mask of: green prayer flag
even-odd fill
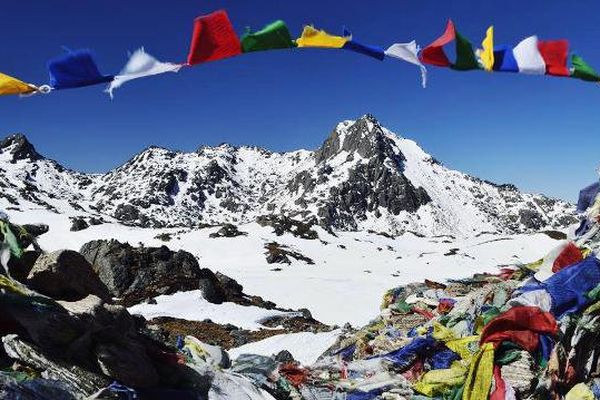
[[[292,39],[288,28],[284,21],[278,20],[266,26],[261,30],[253,33],[249,31],[243,35],[241,39],[242,49],[244,53],[256,51],[291,48],[296,47],[295,43]]]
[[[573,69],[571,76],[583,80],[596,82],[600,81],[600,77],[595,70],[580,57],[574,54],[573,53],[571,60],[572,65]]]
[[[467,39],[458,32],[455,32],[456,48],[456,62],[450,67],[456,70],[467,71],[465,70],[481,69],[474,52],[472,45],[468,39]]]
[[[4,243],[8,245],[10,249],[12,255],[19,258],[23,255],[23,250],[20,246],[17,239],[14,234],[10,228],[9,223],[4,222],[0,220],[0,233],[2,233],[4,238]]]

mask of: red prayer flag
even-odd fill
[[[547,334],[554,335],[558,330],[558,326],[553,315],[543,311],[537,307],[525,306],[518,306],[512,308],[501,314],[489,322],[483,329],[481,334],[480,343],[494,343],[496,347],[506,340],[517,344],[524,349],[530,352],[534,352],[539,347],[539,334]]]
[[[454,25],[452,21],[448,20],[447,26],[444,34],[437,39],[421,51],[420,58],[423,63],[444,67],[449,67],[451,64],[442,47],[455,40],[456,33]]]
[[[205,62],[218,60],[238,55],[242,52],[240,40],[235,32],[225,10],[219,10],[207,15],[196,18],[194,24],[194,28],[191,46],[187,61],[189,65],[193,65]]]
[[[546,75],[563,76],[570,76],[570,72],[567,65],[569,42],[563,39],[562,40],[544,41],[538,41],[538,48],[543,58],[546,65]]]
[[[552,267],[552,272],[554,273],[558,272],[564,268],[570,266],[579,262],[583,260],[583,255],[581,251],[573,242],[569,242],[567,246],[563,249],[559,255],[555,260]]]

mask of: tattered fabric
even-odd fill
[[[464,386],[462,400],[480,400],[487,399],[491,388],[492,379],[493,375],[494,347],[493,343],[484,343],[472,359],[467,377]]]
[[[538,44],[538,48],[543,59],[546,65],[546,74],[556,76],[561,76],[565,77],[571,75],[567,63],[568,57],[569,41],[562,39],[564,40],[540,41]]]
[[[420,68],[421,72],[422,85],[425,89],[427,80],[427,71],[425,67],[421,62],[418,56],[418,52],[419,50],[415,40],[407,43],[396,43],[389,47],[385,52],[385,56],[391,57],[405,61],[416,65]]]
[[[494,65],[493,69],[496,71],[507,72],[519,72],[519,68],[511,47],[505,45],[501,45],[494,48]]]
[[[113,75],[102,75],[97,66],[90,51],[85,49],[79,49],[81,50],[71,51],[48,62],[48,69],[50,76],[50,85],[55,89],[65,89],[89,86],[103,83],[107,83],[113,80]]]
[[[491,25],[486,32],[486,36],[482,43],[483,52],[482,50],[480,57],[483,67],[487,71],[492,71],[494,66],[494,29]]]
[[[38,89],[34,86],[26,83],[20,80],[10,76],[0,73],[0,95],[30,94],[36,91]]]
[[[577,211],[581,213],[585,212],[594,202],[595,198],[597,197],[600,192],[600,182],[597,181],[590,185],[580,190],[578,198]]]
[[[414,363],[418,356],[423,356],[431,350],[436,343],[436,340],[431,337],[417,337],[409,344],[401,348],[383,355],[372,357],[375,358],[382,358],[393,363],[396,368],[400,371],[404,371]]]
[[[553,315],[543,311],[536,307],[522,306],[518,306],[512,308],[495,318],[485,326],[481,334],[480,343],[492,343],[498,345],[505,341],[509,341],[517,344],[522,348],[530,352],[537,351],[539,344],[539,334],[547,334],[554,335],[558,330],[558,326]]]
[[[335,36],[324,31],[315,29],[313,26],[308,25],[304,27],[301,37],[296,40],[298,47],[334,48],[343,48],[346,43],[352,39],[349,37]]]
[[[385,53],[383,49],[377,46],[365,45],[361,43],[357,42],[353,40],[348,40],[342,48],[348,50],[352,51],[383,61],[385,57]]]
[[[238,55],[242,52],[240,40],[235,32],[226,12],[223,9],[210,14],[196,18],[194,25],[193,35],[187,62],[190,66],[205,62],[214,61]]]
[[[168,72],[178,72],[182,66],[178,64],[174,64],[165,62],[161,62],[156,59],[147,53],[141,48],[134,52],[129,59],[126,65],[110,84],[106,91],[113,97],[113,91],[128,81],[136,79],[160,74]]]
[[[555,273],[563,269],[564,268],[579,262],[583,260],[583,255],[581,251],[573,242],[569,242],[555,260],[552,267],[552,272]]]
[[[449,67],[451,64],[443,49],[443,47],[455,39],[455,28],[452,21],[448,20],[445,32],[439,38],[423,49],[420,55],[420,58],[423,63],[444,67]]]
[[[296,47],[296,43],[293,41],[288,28],[284,21],[278,20],[269,24],[262,29],[256,32],[252,32],[249,30],[242,36],[241,41],[242,51],[245,53],[257,51],[291,48]]]
[[[581,262],[563,269],[555,274],[542,284],[550,294],[552,298],[552,312],[558,319],[565,314],[579,311],[589,303],[586,293],[595,288],[600,282],[600,262],[593,254]]]
[[[480,67],[471,43],[466,37],[462,36],[459,32],[455,31],[456,49],[456,59],[455,63],[451,65],[451,68],[456,69],[454,70],[464,71],[476,69],[480,69]]]
[[[585,81],[598,82],[600,81],[600,75],[588,64],[580,57],[577,55],[573,54],[571,58],[571,62],[573,69],[571,76]]]
[[[517,63],[520,73],[538,75],[544,75],[546,72],[546,65],[543,58],[540,53],[538,47],[538,38],[535,36],[530,36],[519,43],[513,50],[513,54]]]

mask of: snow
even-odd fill
[[[268,356],[275,355],[283,350],[289,351],[297,361],[304,365],[313,365],[321,355],[335,343],[341,332],[339,329],[329,332],[318,333],[304,332],[278,335],[256,342],[246,344],[240,347],[229,350],[228,352],[231,358],[235,359],[243,354],[254,354]]]
[[[261,296],[287,309],[308,308],[318,320],[331,324],[361,326],[377,315],[381,297],[388,288],[427,278],[439,281],[468,276],[475,272],[496,272],[498,265],[531,261],[541,257],[556,244],[544,234],[524,235],[476,234],[483,231],[502,232],[509,216],[519,219],[520,211],[532,209],[549,218],[570,212],[571,206],[563,202],[552,203],[547,212],[539,206],[548,199],[509,190],[502,191],[496,186],[447,168],[436,162],[413,141],[399,136],[369,120],[369,135],[383,134],[392,150],[405,161],[399,162],[389,156],[385,165],[394,173],[403,173],[415,187],[424,187],[433,201],[412,213],[404,211],[395,216],[383,207],[356,218],[358,232],[336,232],[335,236],[317,227],[319,240],[303,240],[288,234],[279,236],[253,222],[258,215],[305,213],[303,221],[316,214],[335,188],[347,183],[351,168],[368,161],[355,152],[351,154],[342,145],[351,133],[354,121],[343,121],[335,128],[341,145],[324,164],[316,164],[315,152],[303,150],[285,153],[274,153],[254,147],[205,147],[191,153],[177,152],[154,147],[144,151],[119,168],[102,175],[82,174],[62,168],[54,161],[21,159],[12,164],[11,148],[0,149],[0,179],[5,183],[0,198],[0,207],[17,223],[47,223],[51,232],[39,238],[42,247],[50,251],[63,248],[77,250],[86,242],[97,239],[114,239],[134,245],[161,246],[189,251],[197,257],[201,267],[221,272],[237,280],[248,294]],[[232,222],[249,235],[233,238],[210,239],[209,235],[219,227],[150,229],[123,225],[111,218],[118,206],[135,203],[137,210],[160,222],[177,223],[189,226],[189,222],[213,223]],[[212,306],[190,294],[161,299],[162,309],[143,305],[145,312],[180,313],[202,319],[226,315],[256,329],[259,315],[247,310],[249,317],[245,321],[231,305]],[[267,264],[264,245],[273,240],[314,260],[314,266],[293,260],[291,265]],[[71,217],[102,217],[107,223],[70,233]],[[368,228],[376,232],[406,232],[394,239],[367,232]],[[164,243],[155,236],[170,233],[173,239]],[[319,176],[318,170],[327,166],[332,167],[331,173]],[[457,255],[444,255],[457,248]],[[310,180],[310,185],[296,184]],[[409,232],[429,235],[420,237]]]
[[[253,306],[244,306],[228,302],[220,304],[214,304],[205,300],[200,290],[181,292],[170,295],[162,295],[155,298],[157,304],[144,303],[133,306],[127,310],[132,314],[138,314],[143,316],[148,320],[159,317],[169,317],[195,321],[202,321],[207,319],[220,324],[232,324],[240,328],[250,330],[269,329],[260,323],[265,320],[272,317],[290,315],[296,315],[297,313],[284,312],[276,310],[269,310]]]
[[[32,204],[55,209],[59,212],[83,216],[96,215],[110,220],[122,206],[133,205],[145,216],[154,221],[172,226],[188,226],[200,223],[248,223],[265,214],[304,215],[303,219],[322,214],[324,205],[337,201],[332,193],[350,182],[351,172],[361,165],[366,165],[372,160],[361,157],[358,151],[344,144],[355,132],[355,120],[338,123],[335,129],[338,147],[327,159],[317,163],[314,151],[301,150],[283,153],[276,153],[255,147],[235,147],[228,145],[202,148],[195,152],[178,152],[156,147],[146,149],[118,168],[101,175],[84,174],[62,168],[58,163],[47,159],[32,160],[22,159],[12,164],[11,146],[0,150],[0,178],[7,186],[2,188],[9,207],[25,210]],[[402,212],[396,215],[382,207],[354,217],[352,223],[343,223],[358,230],[377,230],[392,233],[411,231],[433,236],[443,234],[467,237],[483,231],[498,232],[513,232],[523,228],[520,211],[534,210],[544,223],[555,222],[557,216],[569,214],[573,208],[565,202],[552,202],[542,196],[526,194],[504,189],[460,172],[451,170],[436,162],[413,141],[401,137],[382,127],[369,117],[364,129],[358,132],[363,140],[371,139],[387,149],[391,148],[403,163],[387,156],[385,164],[392,174],[404,174],[415,188],[423,187],[433,201],[413,213]]]
[[[97,239],[115,239],[135,245],[157,246],[165,245],[174,250],[184,249],[198,257],[200,266],[223,273],[235,279],[244,286],[245,293],[260,296],[275,303],[280,307],[293,309],[308,308],[315,318],[325,323],[342,325],[348,322],[358,327],[377,316],[381,299],[386,290],[400,285],[425,279],[441,281],[451,278],[463,278],[477,272],[497,272],[500,265],[531,262],[542,257],[558,243],[544,234],[522,235],[485,235],[463,239],[419,237],[409,233],[393,239],[365,232],[338,232],[335,237],[317,227],[320,240],[302,240],[289,234],[277,237],[269,227],[262,227],[255,223],[240,225],[239,229],[249,235],[232,238],[208,238],[217,228],[187,230],[175,229],[149,229],[125,226],[117,223],[108,223],[77,232],[69,232],[70,223],[67,215],[56,214],[45,210],[22,212],[7,210],[12,220],[21,224],[43,221],[51,226],[51,232],[39,238],[40,246],[49,251],[65,248],[79,250],[84,243]],[[274,240],[314,260],[314,265],[293,261],[291,265],[266,263],[264,245]],[[162,242],[154,237],[166,231],[174,236],[169,242]],[[452,248],[459,248],[457,255],[445,256]],[[199,311],[197,317],[201,319],[217,317],[211,314],[202,318]],[[184,298],[176,297],[160,301],[176,301]],[[256,328],[256,320],[245,321]],[[192,309],[196,300],[188,298]]]

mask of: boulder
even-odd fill
[[[247,236],[247,233],[238,230],[237,226],[230,224],[224,224],[218,231],[214,232],[209,235],[210,238],[231,237],[243,236]]]
[[[8,263],[8,270],[12,278],[22,283],[26,282],[27,277],[32,269],[36,261],[41,254],[40,252],[36,251],[25,251],[20,258],[11,257]]]
[[[212,277],[200,268],[196,259],[192,254],[184,251],[174,252],[163,246],[157,248],[149,247],[133,247],[126,243],[121,243],[115,240],[96,240],[83,245],[80,252],[91,263],[94,270],[113,296],[120,298],[121,305],[130,306],[140,303],[150,298],[165,294],[172,294],[178,292],[200,289],[202,279],[206,282],[211,281]]]
[[[5,350],[10,357],[24,364],[45,372],[45,375],[50,379],[60,381],[67,386],[70,392],[76,395],[76,398],[91,396],[100,389],[110,384],[111,381],[107,378],[68,363],[54,361],[48,358],[39,348],[24,341],[18,335],[7,335],[2,338],[3,345]]]
[[[56,380],[37,378],[22,381],[12,376],[8,373],[0,372],[0,399],[9,400],[38,400],[42,399],[63,400],[75,400],[78,398],[72,394],[71,387],[66,383]]]
[[[76,218],[72,218],[71,227],[70,226],[70,231],[75,232],[87,229],[89,226],[88,222],[82,217],[74,217]]]
[[[212,303],[216,304],[220,304],[224,302],[229,301],[227,294],[216,275],[208,269],[205,268],[200,270],[201,274],[201,277],[199,281],[199,289],[202,290],[203,296],[206,300]]]
[[[265,243],[265,254],[267,263],[271,264],[275,263],[282,264],[291,264],[290,257],[298,261],[302,261],[309,265],[313,265],[314,261],[308,257],[298,252],[292,250],[287,247],[276,242]]]
[[[55,299],[74,301],[82,299],[91,294],[95,295],[107,301],[111,298],[109,291],[94,272],[89,262],[80,254],[74,251],[68,250],[59,250],[52,253],[40,255],[35,262],[27,277],[27,284],[32,288],[40,293],[51,297]]]
[[[293,219],[283,215],[266,215],[264,216],[260,216],[256,218],[256,222],[263,227],[269,226],[273,228],[273,232],[277,235],[280,236],[285,233],[289,233],[299,238],[311,240],[318,239],[318,233],[311,228],[316,225],[316,220],[313,218],[306,222]]]
[[[48,232],[49,230],[49,226],[45,224],[25,224],[21,226],[27,233],[33,237],[38,237]]]

